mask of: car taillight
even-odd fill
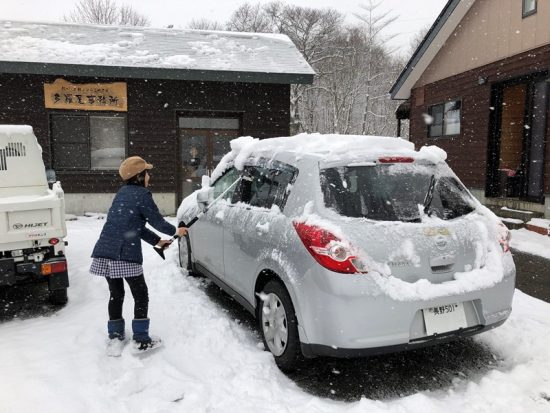
[[[341,240],[330,232],[320,227],[299,222],[293,222],[294,226],[301,240],[309,252],[319,264],[328,269],[335,272],[348,274],[363,273],[367,272],[361,262]]]
[[[66,261],[57,261],[59,262],[54,262],[46,263],[42,264],[41,269],[41,274],[44,275],[49,275],[51,274],[63,272],[67,270],[67,265]]]
[[[59,239],[57,238],[53,238],[49,240],[49,244],[51,245],[55,245],[54,246],[58,244],[59,243]]]
[[[392,157],[382,157],[378,159],[378,162],[383,163],[414,163],[414,158],[410,157],[406,157],[394,156]]]
[[[504,253],[508,253],[510,251],[510,247],[511,233],[505,225],[501,222],[498,225],[498,231],[499,243],[501,246]]]

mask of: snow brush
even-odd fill
[[[187,224],[183,221],[179,221],[178,228],[184,227],[188,229],[194,224],[203,216],[207,213],[211,206],[218,202],[221,199],[235,186],[243,179],[247,181],[252,181],[252,178],[243,176],[241,176],[233,183],[221,194],[208,205],[204,207],[204,209]],[[162,247],[158,246],[154,246],[154,250],[158,253],[160,257],[164,260],[165,258],[164,250],[168,248],[172,243],[172,242],[180,237],[178,235],[174,235],[170,240],[170,242],[163,245]],[[206,203],[206,200],[202,201],[196,201],[202,203]]]

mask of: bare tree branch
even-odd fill
[[[134,10],[131,5],[118,5],[115,0],[80,0],[69,14],[63,16],[64,21],[76,23],[99,24],[129,26],[147,26],[151,23],[148,18]]]

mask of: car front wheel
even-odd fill
[[[295,370],[301,358],[301,353],[295,313],[291,299],[284,285],[279,280],[272,280],[267,283],[260,295],[258,310],[258,317],[265,347],[272,353],[279,368],[283,371],[289,372]]]
[[[179,252],[179,259],[180,267],[184,269],[189,270],[189,250],[188,237],[184,236],[179,238],[178,242]]]
[[[200,277],[200,274],[193,271],[193,267],[191,261],[191,252],[189,236],[185,235],[184,237],[180,237],[178,241],[179,255],[179,262],[181,268],[188,271],[188,275],[196,277]]]

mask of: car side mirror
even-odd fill
[[[55,170],[51,169],[46,169],[46,176],[48,185],[50,189],[52,188],[53,184],[57,182],[57,179]]]
[[[211,180],[209,176],[205,175],[203,175],[201,184],[202,188],[207,188],[211,186]]]
[[[205,187],[197,192],[197,197],[196,197],[199,207],[204,211],[208,205],[209,205],[213,198],[213,194],[214,188],[210,187]]]

